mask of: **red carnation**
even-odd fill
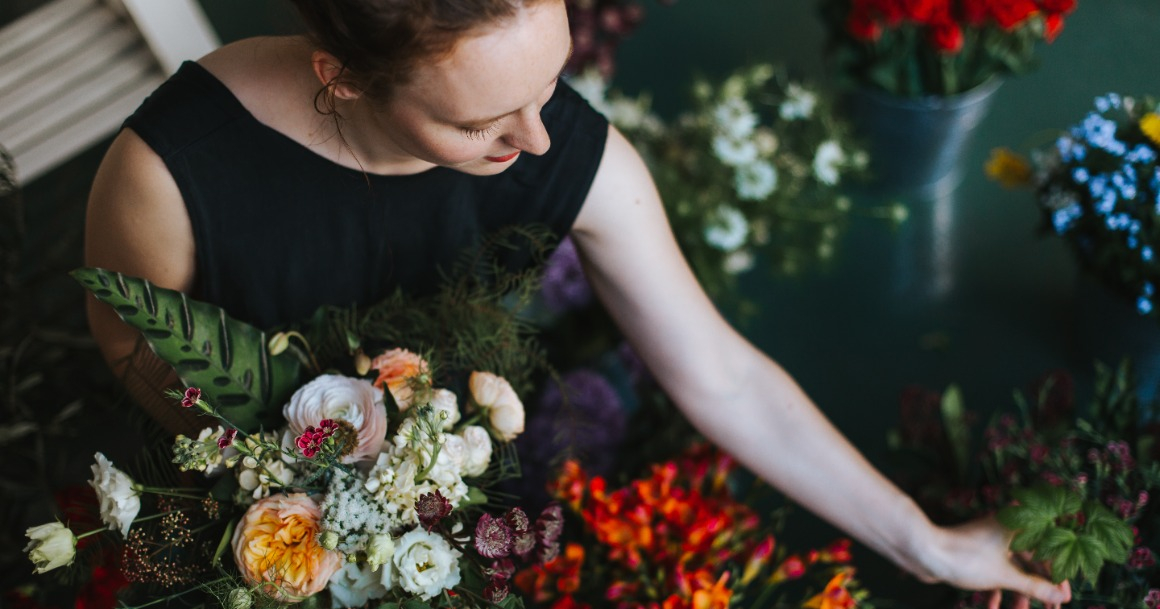
[[[1062,30],[1063,28],[1063,17],[1059,14],[1050,14],[1045,19],[1045,30],[1044,39],[1049,43],[1053,42]]]
[[[958,53],[963,48],[964,38],[963,32],[959,24],[952,21],[945,21],[933,25],[929,30],[930,39],[931,43],[939,52],[951,55]]]
[[[847,21],[847,31],[856,39],[869,42],[876,42],[881,36],[882,32],[882,28],[878,21],[871,17],[869,14],[855,11],[851,13]]]

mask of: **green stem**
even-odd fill
[[[130,606],[121,602],[119,606],[122,609],[141,609],[163,602],[167,602],[195,591],[201,590],[208,586],[228,580],[229,578],[224,577],[200,585],[175,594],[162,597],[141,605]]]
[[[206,496],[197,496],[182,492],[182,489],[171,489],[156,487],[149,487],[134,484],[133,489],[139,492],[148,493],[165,496],[169,496],[194,500],[203,500]]]
[[[75,536],[77,540],[85,538],[95,534],[103,532],[109,530],[105,528],[99,528]]]
[[[170,514],[180,513],[186,510],[181,509],[177,509],[159,513],[137,518],[134,519],[133,522],[135,524],[161,518]]]
[[[220,566],[221,557],[231,542],[234,530],[236,528],[237,520],[231,520],[223,534],[213,555],[211,563],[214,566]]]

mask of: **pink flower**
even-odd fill
[[[182,407],[187,408],[195,406],[201,400],[201,389],[194,387],[189,387],[185,392],[184,396],[181,402]]]
[[[321,375],[296,391],[282,410],[292,435],[299,437],[319,420],[332,419],[344,421],[354,428],[357,442],[341,459],[345,464],[375,458],[379,453],[387,432],[386,412],[382,401],[383,393],[367,381],[338,375]]]
[[[477,523],[474,538],[474,546],[481,556],[488,558],[504,558],[510,554],[513,540],[513,532],[503,518],[496,518],[484,512]]]
[[[452,507],[450,503],[438,490],[433,493],[427,493],[420,495],[415,504],[416,513],[421,525],[429,531],[441,520],[451,513]]]

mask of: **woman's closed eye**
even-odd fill
[[[465,127],[461,129],[467,138],[475,140],[480,140],[485,139],[493,134],[498,127],[500,122],[499,119],[484,127],[478,128],[471,128]]]

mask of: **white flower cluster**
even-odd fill
[[[332,549],[336,549],[350,555],[366,550],[373,535],[389,534],[392,522],[382,506],[365,488],[366,479],[356,472],[346,473],[337,469],[328,486],[321,508],[323,513],[322,526],[323,530],[336,536],[335,542],[324,544]]]
[[[779,146],[778,138],[769,127],[760,125],[760,119],[748,99],[752,91],[761,87],[773,77],[773,68],[767,65],[760,65],[747,72],[730,76],[722,86],[719,98],[709,113],[713,135],[712,146],[714,153],[721,162],[734,170],[734,187],[739,199],[756,201],[764,199],[773,193],[778,184],[778,173],[772,159]],[[710,93],[702,88],[700,95],[708,97]]]
[[[233,469],[240,488],[235,494],[234,500],[240,504],[247,504],[269,496],[271,491],[291,486],[295,481],[297,475],[293,462],[289,456],[287,447],[292,439],[288,433],[263,432],[246,438],[232,447],[222,450],[226,455],[225,466]],[[282,450],[275,450],[274,446],[281,446]]]

